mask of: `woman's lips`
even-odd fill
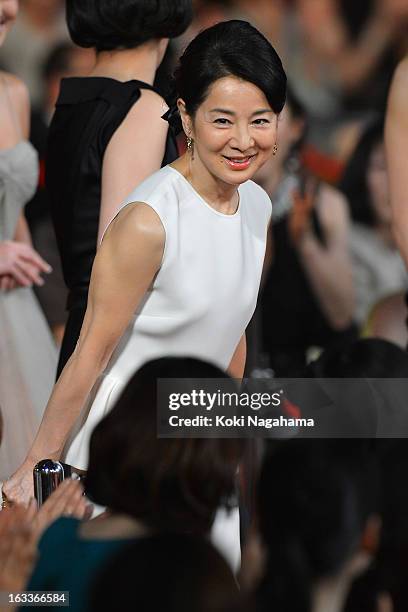
[[[252,159],[256,156],[252,155],[253,156],[239,157],[229,157],[223,156],[229,168],[233,170],[245,170],[251,165]]]

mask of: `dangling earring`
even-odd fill
[[[187,148],[189,152],[191,155],[191,159],[194,160],[194,141],[189,135],[187,138]]]
[[[274,157],[276,155],[278,150],[278,146],[276,142],[273,147],[273,153]]]

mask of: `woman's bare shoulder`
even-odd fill
[[[399,102],[403,103],[406,109],[406,96],[408,89],[408,55],[396,68],[392,83],[390,97],[390,102],[399,104]]]
[[[118,242],[128,241],[147,240],[151,243],[152,247],[161,247],[164,243],[165,234],[162,222],[156,211],[148,204],[144,202],[131,202],[122,208],[111,222],[105,232],[104,241],[108,241],[114,244]]]
[[[28,108],[29,104],[29,94],[28,89],[24,82],[18,77],[13,74],[4,71],[0,71],[0,81],[3,85],[7,87],[7,91],[11,98],[13,103],[17,104],[20,106],[26,105]]]

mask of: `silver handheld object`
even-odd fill
[[[39,507],[42,505],[51,494],[62,482],[65,478],[71,478],[76,471],[71,465],[49,459],[45,459],[36,464],[33,471],[34,483],[34,494]],[[82,480],[81,474],[78,474],[78,479]]]

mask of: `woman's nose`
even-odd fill
[[[254,140],[249,130],[248,126],[237,126],[233,135],[231,144],[232,148],[236,148],[243,152],[249,149],[254,146]]]

